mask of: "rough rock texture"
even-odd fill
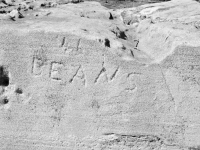
[[[0,149],[41,150],[79,150],[170,150],[198,150],[200,146],[200,116],[200,75],[199,28],[198,23],[200,6],[198,2],[190,0],[173,0],[173,1],[114,11],[102,7],[99,3],[93,2],[58,4],[54,7],[46,7],[20,12],[23,17],[18,19],[3,19],[0,23]],[[15,13],[10,12],[15,17]]]

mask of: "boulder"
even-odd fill
[[[17,10],[15,9],[13,10],[8,14],[11,20],[15,21],[15,20],[19,18],[23,18],[24,16]]]

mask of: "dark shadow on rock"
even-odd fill
[[[0,66],[0,86],[8,86],[9,84],[9,80],[8,73],[3,66]]]

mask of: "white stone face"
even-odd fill
[[[44,35],[39,32],[34,32],[34,35],[29,32],[26,36],[11,34],[13,35],[6,34],[6,38],[14,41],[17,39],[22,42],[21,44],[11,43],[8,51],[5,51],[3,57],[4,61],[3,66],[8,66],[11,82],[7,91],[1,94],[10,98],[8,104],[0,104],[3,106],[10,106],[1,108],[1,129],[5,129],[3,133],[4,137],[10,138],[11,129],[15,138],[9,141],[4,138],[1,139],[6,143],[11,143],[6,147],[20,147],[15,144],[15,139],[23,138],[25,143],[31,147],[34,145],[46,144],[54,147],[58,146],[64,148],[84,147],[81,143],[90,146],[96,143],[98,148],[105,147],[114,149],[118,146],[127,149],[129,144],[114,143],[108,146],[106,142],[112,142],[111,135],[122,142],[127,140],[134,143],[131,147],[142,145],[142,147],[154,139],[153,145],[158,148],[162,146],[162,142],[178,144],[183,141],[183,131],[178,131],[175,135],[175,128],[179,128],[183,126],[182,121],[176,118],[178,113],[182,114],[181,100],[183,97],[178,92],[178,86],[181,82],[181,78],[176,75],[173,68],[169,69],[167,62],[160,66],[156,64],[148,67],[144,66],[137,62],[128,62],[120,59],[111,52],[107,51],[102,45],[82,38],[78,40],[79,46],[73,47],[71,52],[67,53],[63,52],[63,47],[57,46],[61,41],[57,40],[65,37],[65,42],[72,41],[76,43],[77,37],[70,35],[65,35],[58,33],[47,33]],[[7,44],[12,42],[1,39],[1,50],[7,49]],[[22,88],[23,93],[19,94],[15,92],[18,87]],[[27,142],[33,140],[37,143],[34,144]],[[75,53],[72,51],[81,51],[81,53]],[[103,137],[103,143],[100,141]],[[175,140],[170,142],[166,140]],[[185,57],[182,61],[187,60]],[[146,142],[142,139],[147,139]],[[44,142],[49,140],[49,143]]]
[[[199,101],[200,97],[200,66],[199,36],[198,29],[190,24],[186,24],[187,18],[194,22],[199,17],[191,19],[200,9],[193,10],[189,7],[199,8],[198,3],[190,0],[174,1],[161,4],[153,4],[131,9],[117,10],[109,10],[101,6],[97,2],[61,5],[55,8],[40,9],[29,13],[24,19],[13,22],[5,21],[0,22],[0,149],[41,150],[45,149],[103,150],[152,150],[194,150],[199,149],[200,142],[199,138],[200,132],[199,123],[200,105]],[[47,15],[32,19],[34,13],[41,12]],[[184,9],[191,13],[186,15],[181,14]],[[114,19],[109,19],[111,13]]]

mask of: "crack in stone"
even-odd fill
[[[66,38],[64,36],[61,42],[61,46],[59,47],[64,47],[65,41],[66,43]]]
[[[176,104],[173,96],[170,89],[168,83],[167,85],[167,81],[162,69],[160,65],[158,63],[158,66],[160,69],[162,76],[163,77],[166,88],[171,99],[171,100],[174,104],[175,113],[177,112],[176,108],[177,110],[176,105]]]
[[[79,40],[78,38],[77,47],[77,52],[79,50],[79,46],[81,41],[81,37]]]
[[[123,145],[131,148],[133,147],[137,147],[138,149],[138,146],[145,146],[145,145],[151,149],[161,149],[161,147],[167,147],[165,146],[172,147],[176,147],[180,148],[181,147],[183,148],[183,146],[178,145],[180,144],[170,144],[166,143],[164,139],[163,138],[158,136],[159,135],[143,134],[120,134],[114,133],[110,132],[112,133],[105,133],[102,135],[107,136],[112,138],[108,139],[110,138],[106,138],[104,142],[101,144],[105,145],[109,145],[108,146],[116,144],[123,144]],[[189,147],[184,147],[184,148],[188,148]]]

